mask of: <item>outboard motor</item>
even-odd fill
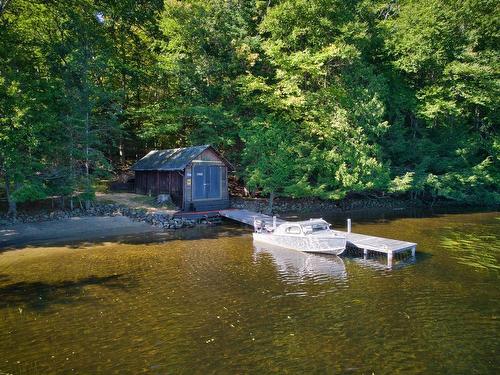
[[[254,218],[254,231],[258,233],[261,233],[264,225],[263,226],[263,222]]]

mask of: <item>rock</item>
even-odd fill
[[[156,212],[147,212],[143,210],[139,210],[117,204],[100,204],[96,203],[87,210],[75,207],[75,210],[56,210],[49,212],[41,212],[35,215],[31,215],[19,214],[16,220],[5,215],[0,215],[0,226],[11,225],[18,222],[25,223],[30,223],[54,220],[61,220],[66,218],[86,216],[88,217],[95,216],[126,216],[135,221],[148,223],[157,227],[171,230],[195,226],[197,222],[186,218],[173,218],[170,213],[158,211]],[[165,202],[169,201],[170,196],[161,198]]]
[[[172,203],[172,199],[170,195],[171,194],[159,194],[156,199],[156,203],[159,204],[161,204]]]

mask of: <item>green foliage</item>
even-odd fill
[[[46,198],[47,196],[45,192],[46,188],[39,183],[31,183],[27,182],[29,183],[24,183],[17,189],[15,191],[12,195],[13,199],[17,202],[21,202],[41,200]]]
[[[11,200],[18,202],[40,199],[47,195],[72,195],[81,193],[85,200],[92,199],[94,194],[93,182],[111,169],[109,158],[116,141],[119,137],[119,117],[123,110],[119,91],[115,90],[115,82],[120,73],[116,68],[118,54],[107,31],[107,23],[104,15],[112,10],[97,2],[82,0],[69,3],[46,4],[46,2],[16,0],[6,3],[0,15],[0,22],[3,30],[0,42],[0,101],[2,126],[0,130],[0,166]],[[130,15],[130,9],[122,10]]]
[[[21,202],[51,195],[80,196],[91,200],[98,179],[110,173],[115,165],[131,161],[151,149],[210,143],[224,151],[250,188],[280,195],[303,197],[340,198],[349,193],[388,193],[423,199],[445,198],[470,203],[499,203],[500,182],[498,119],[499,98],[498,4],[491,0],[417,0],[379,1],[301,0],[261,1],[193,0],[183,1],[81,0],[56,2],[12,0],[0,9],[0,172],[13,201]]]
[[[428,175],[417,186],[413,183],[411,188],[459,201],[486,203],[498,203],[499,178],[498,151],[494,149],[498,138],[499,79],[498,30],[494,25],[498,23],[498,4],[491,1],[401,1],[397,12],[378,24],[385,41],[385,49],[391,64],[412,89],[404,95],[413,95],[412,104],[407,106],[406,110],[410,117],[409,127],[391,127],[391,137],[403,138],[411,135],[413,146],[416,151],[403,167],[414,170],[417,175]],[[396,165],[397,161],[391,158]]]
[[[294,186],[297,180],[298,169],[301,158],[298,152],[300,139],[298,132],[294,131],[295,127],[293,123],[286,123],[277,118],[270,117],[262,119],[257,118],[241,131],[241,137],[246,146],[242,159],[243,163],[247,166],[245,176],[250,189],[262,188],[265,193],[272,193],[282,194]]]
[[[286,181],[282,182],[286,193],[296,196],[317,196],[327,198],[339,198],[351,191],[364,191],[384,189],[389,182],[389,172],[375,143],[385,132],[388,126],[384,118],[384,104],[382,100],[387,90],[384,78],[376,73],[364,58],[361,48],[364,44],[367,25],[357,18],[355,6],[339,2],[331,7],[323,1],[296,1],[281,3],[267,13],[260,26],[264,59],[272,69],[272,76],[268,71],[251,73],[239,81],[243,97],[248,104],[272,114],[274,118],[288,119],[295,124],[292,131],[295,136],[288,136],[287,147],[299,156],[287,166],[295,173],[285,173]],[[246,171],[259,167],[249,163]],[[282,145],[277,142],[276,147],[283,149]]]

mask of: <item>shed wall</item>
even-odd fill
[[[192,161],[209,161],[222,162],[222,161],[217,154],[210,149],[206,149],[197,157]]]
[[[184,177],[184,206],[185,210],[189,210],[193,209],[197,211],[223,208],[227,208],[229,205],[229,199],[227,179],[227,166],[219,157],[216,153],[209,149],[208,149],[203,152],[186,167]],[[207,165],[216,165],[221,167],[221,197],[214,199],[195,200],[193,197],[193,185],[194,183],[193,168],[198,162]]]
[[[174,203],[179,206],[181,206],[183,197],[183,176],[180,172],[174,171],[135,171],[135,192],[139,194],[149,194],[153,195],[164,194],[170,194]]]

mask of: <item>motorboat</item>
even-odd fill
[[[254,229],[253,238],[256,242],[268,244],[305,252],[340,255],[346,250],[346,236],[331,230],[331,225],[323,219],[312,219],[304,221],[290,222],[282,222],[278,225],[273,217],[273,223],[268,223],[262,220],[254,219]]]

